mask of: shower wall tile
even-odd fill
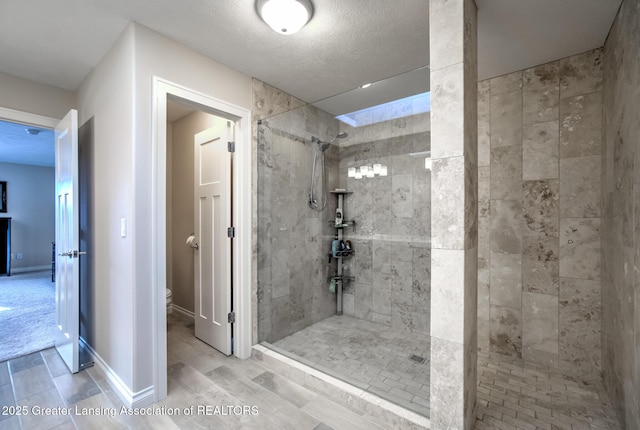
[[[458,287],[464,280],[464,250],[449,250],[433,248],[431,252],[432,276],[431,298],[432,308],[440,310],[439,319],[432,319],[431,328],[431,336],[462,344],[463,334],[463,324],[457,324],[456,321],[464,321],[464,294]]]
[[[483,183],[488,171],[478,168],[478,272],[477,276],[478,348],[482,351],[483,337],[488,337],[490,351],[522,357],[526,360],[558,368],[569,364],[568,353],[561,350],[561,344],[581,344],[583,333],[570,328],[574,322],[562,318],[562,304],[559,298],[561,277],[600,282],[600,239],[621,228],[626,230],[622,242],[633,243],[631,197],[629,175],[634,166],[627,159],[636,150],[611,133],[607,138],[615,142],[605,153],[600,146],[606,132],[602,106],[600,49],[581,54],[478,83],[478,128],[487,134],[479,134],[479,149],[483,138],[490,142],[489,184]],[[616,169],[616,174],[605,172],[610,195],[604,200],[609,214],[616,219],[600,230],[601,165]],[[585,360],[582,374],[600,372],[595,360]],[[627,93],[619,90],[615,97],[609,96],[606,103],[616,106]],[[610,268],[611,273],[624,272],[623,266]],[[601,347],[589,340],[596,356]],[[615,284],[624,283],[613,275]],[[481,330],[483,323],[489,328]]]
[[[523,70],[523,124],[531,124],[556,120],[558,117],[559,95],[559,68],[558,61]]]
[[[559,271],[560,277],[565,277],[581,279],[598,280],[600,277],[600,218],[560,218],[560,248]]]
[[[522,355],[522,317],[521,310],[512,308],[491,305],[490,336],[490,351],[503,354],[516,356],[521,359]]]
[[[520,254],[522,245],[522,205],[521,201],[511,200],[492,200],[491,215],[491,230],[490,247],[491,251],[514,254]]]
[[[522,181],[522,193],[524,225],[523,235],[544,235],[558,237],[559,219],[558,220],[559,181],[554,179],[549,180],[529,181]]]
[[[549,295],[558,296],[559,260],[559,238],[554,236],[538,235],[536,236],[523,236],[523,243],[522,268],[522,275],[523,291],[531,293],[537,293]]]
[[[413,318],[414,312],[411,305],[392,303],[391,320],[391,327],[409,332],[414,331],[413,322],[414,316]]]
[[[464,122],[465,114],[464,110],[463,89],[464,72],[463,66],[460,62],[438,70],[431,69],[430,79],[431,93],[431,123],[433,135],[437,137],[447,144],[433,145],[431,155],[434,159],[461,156],[464,150]]]
[[[523,126],[523,180],[549,179],[559,178],[558,152],[559,134],[559,123],[556,119],[555,121],[543,122]]]
[[[601,155],[563,159],[560,160],[560,174],[561,178],[560,187],[560,217],[587,218],[599,217],[601,214],[600,206],[601,202],[601,189],[600,185],[601,177]]]
[[[602,87],[602,49],[600,48],[565,58],[559,61],[560,73],[560,97],[564,98],[601,91]]]
[[[550,295],[524,292],[522,295],[522,318],[523,336],[522,341],[523,359],[553,366],[557,365],[558,357],[558,336],[559,330],[558,307],[558,297]]]
[[[436,188],[432,187],[432,247],[446,249],[463,249],[465,236],[464,225],[464,210],[465,204],[464,197],[465,193],[464,186],[464,157],[454,157],[452,158],[434,159],[432,165],[432,182],[440,185]]]
[[[520,71],[515,72],[493,78],[484,82],[489,82],[491,95],[498,95],[506,93],[511,93],[516,92],[521,90],[523,85],[523,73],[524,72]]]
[[[395,218],[413,218],[413,197],[412,188],[413,178],[411,174],[402,174],[400,175],[393,175],[392,180],[392,187],[391,191],[392,203],[392,213]]]
[[[585,380],[599,380],[601,365],[601,304],[600,281],[566,278],[560,278],[560,302],[559,315],[561,326],[559,347],[560,359],[560,369]]]
[[[565,158],[595,155],[601,154],[602,128],[602,96],[601,92],[596,92],[562,99],[560,103],[560,157]]]
[[[521,144],[494,148],[496,147],[491,148],[490,187],[491,200],[503,200],[507,199],[514,200],[521,200],[521,187],[523,163],[522,154],[523,148]]]
[[[520,253],[516,254],[507,254],[496,252],[491,252],[491,267],[490,274],[491,294],[489,302],[492,305],[504,306],[512,308],[521,308],[522,280],[522,256]]]
[[[522,101],[522,94],[521,90],[498,94],[494,94],[492,87],[491,104],[491,119],[490,123],[491,137],[491,148],[518,145],[522,144],[522,116],[523,112]]]
[[[482,167],[478,167],[478,217],[488,217],[490,214],[490,166],[484,166]]]
[[[490,81],[488,80],[478,82],[478,137],[478,166],[488,166],[490,163],[490,155],[491,140],[490,128],[491,102]]]
[[[354,298],[355,302],[354,306],[355,312],[355,316],[362,319],[371,320],[372,300],[372,284],[367,284],[357,283],[356,286]]]

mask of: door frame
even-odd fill
[[[152,308],[154,324],[153,344],[155,353],[153,354],[154,394],[155,402],[167,396],[167,343],[166,320],[166,247],[167,241],[166,232],[167,142],[167,97],[173,96],[199,106],[208,112],[229,120],[234,121],[236,128],[234,162],[232,174],[232,192],[233,210],[232,221],[237,233],[234,239],[232,273],[234,284],[232,294],[236,319],[233,329],[234,347],[234,355],[240,359],[250,358],[252,349],[251,290],[251,233],[252,229],[251,182],[252,173],[251,158],[251,111],[231,104],[208,95],[161,78],[154,75],[152,82],[153,105],[152,110],[152,152],[153,156],[152,215],[151,220],[153,233],[151,247],[152,283]]]

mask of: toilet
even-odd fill
[[[167,314],[171,314],[172,312],[172,292],[171,290],[167,288],[166,291],[166,300]]]

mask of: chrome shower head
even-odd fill
[[[348,133],[344,132],[341,132],[335,136],[332,140],[331,143],[332,143],[338,139],[343,139],[347,137],[348,137]]]

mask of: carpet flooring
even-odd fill
[[[0,362],[47,348],[53,345],[55,330],[55,283],[51,282],[51,271],[46,271],[15,274],[9,277],[4,276],[0,277]]]

